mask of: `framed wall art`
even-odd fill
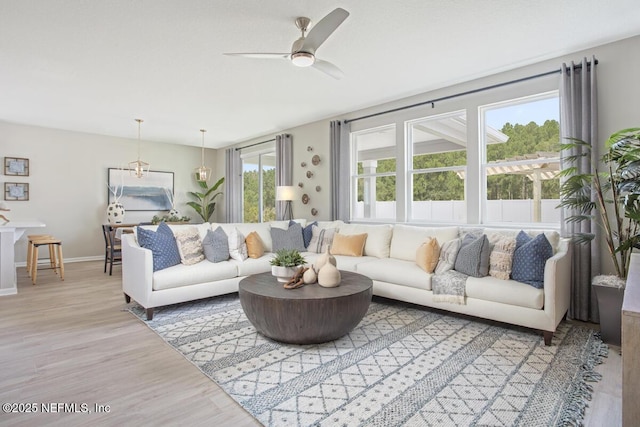
[[[174,172],[151,171],[142,178],[138,178],[130,174],[129,170],[116,168],[108,168],[108,204],[114,201],[114,192],[122,196],[118,199],[123,205],[126,211],[169,211],[172,207],[171,201],[174,188]]]
[[[29,200],[29,183],[15,183],[5,182],[4,185],[4,200],[9,201],[25,201]]]
[[[24,158],[4,157],[4,174],[12,176],[29,176],[29,159]]]

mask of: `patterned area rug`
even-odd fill
[[[219,385],[244,408],[265,426],[456,426],[543,426],[580,425],[592,389],[588,382],[600,379],[593,369],[607,353],[607,346],[588,328],[562,323],[554,337],[552,346],[545,347],[541,336],[533,331],[452,315],[445,315],[411,305],[375,297],[366,316],[356,329],[342,339],[319,345],[298,346],[278,343],[259,335],[246,318],[236,294],[155,309],[154,321],[144,322]],[[134,306],[131,311],[143,321],[145,310]]]

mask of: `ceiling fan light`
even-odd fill
[[[315,57],[313,54],[306,52],[297,52],[291,55],[291,60],[293,64],[299,67],[307,67],[313,65],[315,61]]]

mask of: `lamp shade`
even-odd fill
[[[291,201],[295,199],[295,187],[293,186],[277,186],[276,189],[276,200],[279,201]]]

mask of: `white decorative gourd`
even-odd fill
[[[308,268],[303,275],[303,280],[305,284],[312,284],[316,282],[317,280],[317,276],[316,272],[313,267]]]
[[[330,288],[331,287],[335,287],[339,285],[341,280],[341,276],[340,272],[335,265],[328,261],[320,270],[318,273],[318,284],[321,286]]]
[[[319,256],[314,265],[314,269],[318,272],[318,275],[320,270],[325,264],[330,263],[334,266],[336,266],[337,265],[336,260],[334,256],[330,254],[330,247],[328,246],[326,250],[323,254]]]

